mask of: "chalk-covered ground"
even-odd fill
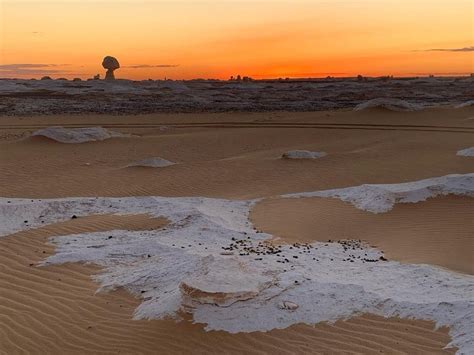
[[[457,346],[460,353],[473,353],[474,339],[471,331],[474,320],[474,277],[455,273],[434,266],[403,264],[385,259],[383,253],[357,240],[332,241],[308,244],[280,245],[270,240],[271,236],[254,229],[248,219],[250,209],[257,200],[236,201],[206,198],[127,197],[123,198],[75,198],[46,200],[0,199],[0,235],[4,236],[19,231],[92,214],[148,214],[169,219],[169,224],[164,229],[149,231],[128,231],[120,230],[55,237],[52,241],[56,246],[56,253],[45,260],[44,265],[72,262],[90,262],[104,266],[104,271],[96,277],[102,291],[123,287],[142,298],[142,302],[135,312],[135,319],[178,317],[178,311],[185,310],[192,313],[195,322],[206,324],[207,330],[224,330],[231,333],[284,328],[297,323],[315,323],[335,320],[366,312],[387,316],[398,316],[434,320],[438,326],[448,325],[453,339],[451,346]],[[442,194],[474,196],[474,174],[448,176],[401,184],[381,185],[366,185],[344,189],[311,193],[318,196],[337,197],[353,203],[359,208],[374,212],[387,212],[394,203],[414,203]]]
[[[474,157],[474,147],[470,147],[470,148],[463,149],[459,151],[458,151],[456,155],[461,156],[470,157]]]
[[[298,193],[285,195],[284,197],[327,197],[338,198],[344,201],[349,202],[360,209],[374,213],[382,213],[390,211],[396,203],[416,203],[440,195],[454,194],[474,197],[474,174],[454,174],[441,177],[426,179],[418,181],[398,184],[369,184],[353,187],[322,191]]]
[[[405,110],[432,106],[447,105],[462,106],[472,98],[472,78],[466,77],[453,78],[370,79],[362,81],[350,79],[290,80],[277,80],[245,82],[210,81],[140,81],[120,80],[108,82],[98,80],[80,81],[56,80],[24,80],[0,79],[0,114],[16,115],[80,113],[109,113],[114,114],[166,112],[253,111],[310,111],[346,108],[379,106],[379,101],[372,102],[368,100],[390,98],[392,104],[386,102],[381,106]],[[407,103],[401,105],[398,100],[403,100]]]

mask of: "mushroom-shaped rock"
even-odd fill
[[[115,80],[114,72],[115,70],[120,68],[120,65],[118,61],[115,57],[107,56],[103,59],[102,66],[106,69],[107,69],[105,80]]]

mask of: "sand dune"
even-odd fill
[[[322,353],[329,351],[353,353],[412,353],[416,352],[451,353],[456,349],[441,350],[450,341],[446,329],[435,330],[431,322],[383,318],[364,314],[346,321],[338,321],[334,325],[322,324],[315,326],[296,325],[284,330],[276,330],[264,333],[231,334],[219,331],[205,332],[202,326],[190,324],[190,320],[178,323],[171,321],[132,321],[132,313],[139,302],[123,291],[95,295],[96,284],[91,281],[90,275],[100,271],[97,267],[80,264],[71,264],[60,266],[34,267],[36,263],[54,251],[46,242],[48,237],[55,235],[114,229],[158,228],[164,225],[164,220],[150,219],[145,215],[120,217],[107,215],[80,218],[34,230],[23,232],[0,239],[0,267],[5,271],[0,281],[0,302],[2,310],[2,321],[0,325],[0,341],[2,351],[10,354],[23,352],[40,353],[51,353],[60,352],[77,353],[92,352],[96,353],[137,352],[153,353],[160,352],[172,353],[193,352],[221,353],[266,352],[285,354],[309,352]]]

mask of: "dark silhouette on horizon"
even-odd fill
[[[102,65],[107,70],[105,78],[105,80],[115,80],[115,78],[114,71],[120,68],[120,65],[118,61],[115,57],[110,56],[106,56],[103,60]]]

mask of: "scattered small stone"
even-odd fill
[[[295,303],[290,301],[283,301],[278,305],[280,309],[282,309],[292,311],[296,310],[299,306]]]

